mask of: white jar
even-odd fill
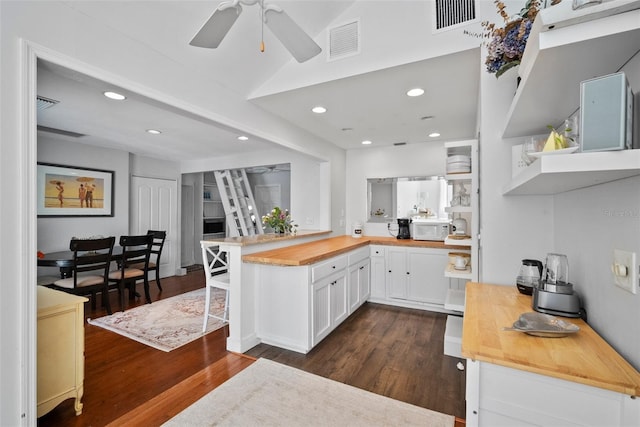
[[[352,228],[352,237],[357,238],[358,238],[362,237],[363,231],[362,223],[360,222],[354,222]]]

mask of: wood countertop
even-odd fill
[[[243,262],[283,266],[296,266],[309,265],[350,251],[371,244],[427,248],[463,250],[470,248],[463,246],[454,246],[446,245],[442,242],[426,241],[405,240],[388,237],[364,236],[360,238],[354,238],[350,236],[344,235],[286,247],[272,250],[248,254],[242,257]]]
[[[510,327],[522,313],[533,311],[531,307],[531,296],[520,294],[515,286],[503,286],[469,282],[466,287],[466,302],[463,324],[462,355],[467,358],[491,363],[601,388],[633,396],[640,396],[640,373],[624,359],[587,324],[582,319],[562,318],[580,327],[580,331],[562,338],[543,338],[512,331],[503,331],[502,327]]]

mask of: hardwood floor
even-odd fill
[[[445,316],[441,314],[404,309],[375,304],[366,304],[308,354],[304,355],[261,344],[243,356],[225,351],[227,328],[222,328],[171,352],[163,352],[95,326],[85,323],[85,377],[82,415],[75,416],[71,398],[38,420],[38,426],[97,426],[114,425],[153,426],[161,424],[252,363],[252,357],[263,357],[377,393],[464,419],[464,373],[455,368],[458,359],[442,355]],[[151,296],[154,301],[204,287],[204,272],[195,270],[185,276],[162,279],[163,292],[158,291],[155,282],[151,282]],[[92,311],[88,302],[85,306],[85,317],[96,318],[107,314],[101,307]],[[110,295],[112,307],[117,307],[117,292]],[[129,308],[142,304],[143,298],[129,302]],[[459,419],[457,426],[465,424]]]
[[[443,355],[443,343],[446,314],[406,309],[377,304],[367,303],[306,355],[263,344],[258,345],[245,354],[258,358],[262,357],[379,394],[422,407],[455,416],[461,419],[465,419],[465,372],[457,370],[456,363],[463,360]]]

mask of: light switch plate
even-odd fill
[[[632,294],[636,294],[638,285],[637,280],[638,267],[636,261],[636,253],[615,249],[614,250],[614,257],[612,267],[612,271],[615,285],[632,293]]]

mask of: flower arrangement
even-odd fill
[[[283,210],[281,208],[276,206],[272,210],[268,215],[262,216],[262,221],[264,228],[268,227],[272,228],[275,233],[286,233],[295,232],[295,228],[298,226],[293,221],[290,214],[287,209]]]
[[[486,68],[489,73],[495,73],[496,79],[509,69],[519,65],[523,55],[531,29],[532,24],[539,10],[540,0],[527,0],[524,7],[519,13],[512,17],[508,15],[505,4],[499,0],[494,0],[498,13],[502,18],[504,22],[504,27],[498,27],[496,24],[485,21],[481,24],[484,29],[484,33],[480,36],[491,40],[487,43],[487,49],[488,53],[485,62]],[[553,4],[560,2],[556,1]]]

